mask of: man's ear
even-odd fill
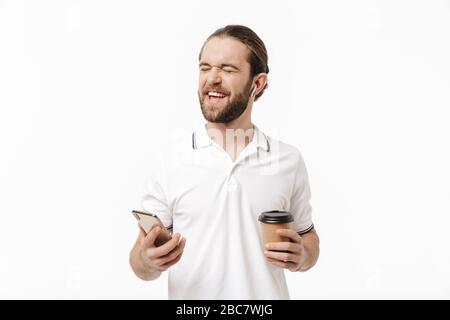
[[[268,77],[266,73],[261,73],[255,76],[255,96],[256,94],[256,90],[257,92],[259,87],[259,91],[262,91],[268,82]]]

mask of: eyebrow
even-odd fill
[[[236,70],[241,70],[236,66],[235,65],[228,63],[224,63],[226,64],[221,64],[220,67],[222,68],[226,67],[230,67]],[[211,64],[210,66],[209,64],[205,62],[201,62],[199,65],[199,67],[204,66],[209,66],[210,68]]]

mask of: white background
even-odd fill
[[[450,50],[450,1],[228,1],[216,4],[210,1],[105,1],[0,1],[0,298],[112,298],[165,299],[167,295],[167,276],[153,282],[142,282],[133,275],[128,264],[128,255],[137,234],[137,225],[129,211],[139,207],[146,169],[156,149],[203,121],[197,98],[198,52],[205,38],[216,29],[230,23],[244,24],[255,30],[265,42],[269,53],[270,87],[255,105],[253,120],[264,132],[300,148],[307,165],[311,181],[314,222],[321,239],[321,256],[318,265],[307,273],[287,273],[291,295],[293,299],[450,298],[449,164]]]

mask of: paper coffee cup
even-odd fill
[[[293,229],[293,222],[294,220],[291,212],[274,210],[261,213],[258,218],[260,225],[264,247],[267,243],[276,242],[290,242],[290,238],[279,235],[276,230],[281,229]],[[277,251],[276,249],[271,251]],[[281,252],[286,252],[284,251],[278,251]],[[267,258],[269,260],[273,259]]]

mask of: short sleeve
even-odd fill
[[[294,217],[294,227],[296,231],[300,234],[306,233],[311,230],[314,226],[312,220],[312,208],[310,202],[311,196],[311,192],[310,188],[308,175],[305,164],[302,157],[300,153],[298,153],[298,158],[296,162],[295,174],[295,178],[290,201],[290,211]]]
[[[153,162],[147,176],[145,177],[144,190],[141,200],[142,211],[156,214],[166,228],[171,228],[173,222],[172,217],[172,213],[170,209],[168,199],[166,187],[167,185],[165,177],[165,169],[161,162],[161,158],[156,158]]]

